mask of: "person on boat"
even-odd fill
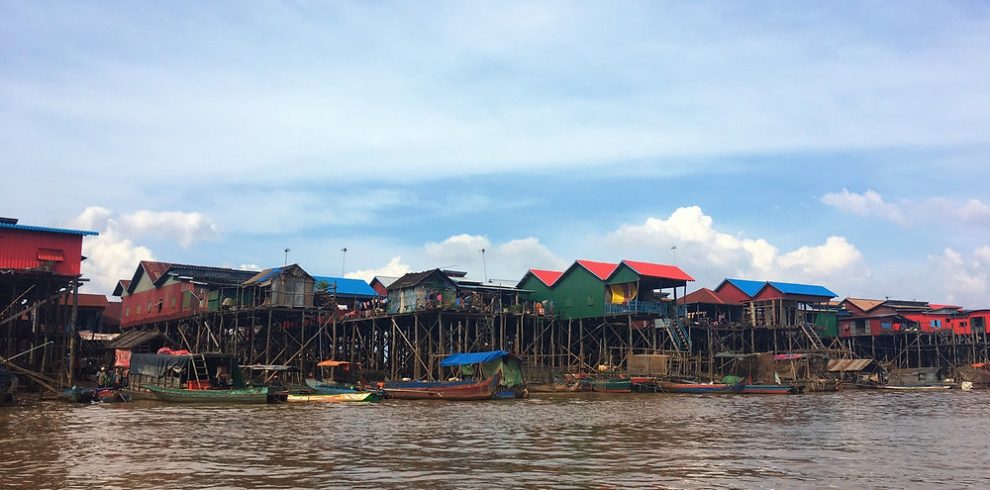
[[[101,366],[98,375],[98,387],[101,388],[110,387],[112,383],[112,377],[110,373],[106,370],[106,366]]]
[[[231,386],[231,379],[230,374],[227,369],[223,366],[219,366],[217,369],[216,379],[217,381],[217,387],[225,388]]]

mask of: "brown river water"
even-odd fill
[[[389,401],[364,405],[183,406],[144,401],[131,404],[75,405],[43,400],[0,410],[0,488],[431,488],[933,488],[990,488],[990,391],[921,393],[849,391],[787,396],[714,396],[647,394],[608,395],[564,394],[494,402]]]

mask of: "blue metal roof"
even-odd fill
[[[279,266],[281,267],[276,267],[269,270],[264,274],[260,277],[254,280],[255,284],[256,283],[262,282],[277,276],[281,273],[283,267]]]
[[[751,297],[755,296],[765,285],[766,281],[758,281],[728,278],[724,280],[733,285]]]
[[[456,353],[449,356],[441,361],[441,366],[446,367],[484,363],[509,355],[509,352],[501,350],[495,351],[471,353]]]
[[[771,281],[767,283],[774,287],[783,293],[790,294],[808,296],[818,296],[832,298],[837,296],[834,292],[820,285],[816,285],[789,283]]]
[[[35,226],[23,225],[0,222],[0,228],[31,231],[66,234],[78,235],[83,236],[98,235],[98,232],[93,231],[89,231],[69,229]]]
[[[367,283],[360,279],[345,278],[328,276],[312,276],[317,283],[323,281],[327,282],[331,287],[327,290],[333,293],[336,284],[336,294],[344,296],[366,297],[370,298],[378,296],[377,292]]]

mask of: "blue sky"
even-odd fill
[[[5,214],[33,224],[91,227],[103,233],[85,244],[93,290],[105,291],[145,258],[188,263],[264,267],[280,264],[287,246],[290,258],[317,274],[340,274],[344,247],[348,247],[345,273],[364,276],[451,265],[483,276],[480,249],[485,247],[489,277],[518,279],[528,267],[563,267],[576,258],[675,261],[709,288],[724,276],[821,282],[844,296],[903,297],[990,307],[990,200],[985,191],[990,172],[990,8],[980,2],[739,3],[712,2],[336,3],[283,2],[95,3],[0,2],[0,136],[8,178],[0,182]]]

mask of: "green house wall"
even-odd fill
[[[553,289],[553,298],[555,310],[562,319],[577,319],[599,317],[604,316],[605,283],[586,269],[580,266],[575,266],[567,272],[558,280]]]
[[[526,299],[530,301],[541,302],[545,300],[553,300],[553,292],[551,288],[546,286],[541,280],[529,273],[519,285],[519,289],[531,291]]]
[[[607,284],[620,284],[639,281],[640,275],[625,264],[620,264],[617,270],[613,273],[612,277],[608,280]]]

